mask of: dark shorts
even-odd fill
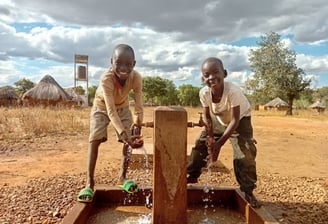
[[[233,159],[234,171],[236,179],[239,184],[242,191],[252,191],[256,186],[257,177],[256,170],[256,164],[255,160],[257,152],[256,142],[253,138],[253,130],[250,117],[243,117],[240,121],[235,133],[229,139],[231,143],[233,150]],[[206,139],[207,133],[204,129],[196,140],[195,145],[192,150],[189,162],[187,168],[187,172],[190,177],[197,178],[201,175],[201,171],[203,167],[207,164],[207,158],[208,154],[207,150]],[[221,136],[215,134],[214,138],[216,142]]]

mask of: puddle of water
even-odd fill
[[[117,224],[152,224],[152,211],[144,206],[111,206],[109,207],[100,207],[95,209],[93,214],[88,218],[87,224],[106,224],[110,223]],[[188,224],[246,224],[246,220],[241,214],[236,211],[225,208],[217,207],[209,207],[205,208],[197,206],[194,206],[187,209]]]

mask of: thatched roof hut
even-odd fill
[[[315,110],[319,113],[323,113],[325,110],[325,105],[324,105],[319,101],[316,102],[309,106],[311,109]]]
[[[74,88],[75,87],[69,87],[64,89],[68,94],[71,98],[71,100],[77,104],[78,106],[82,106],[86,104],[85,100],[85,96],[77,94]]]
[[[46,105],[44,106],[53,105],[63,105],[67,104],[70,100],[71,98],[61,86],[56,82],[54,78],[49,75],[45,75],[40,81],[40,82],[31,89],[24,93],[22,97],[24,104],[33,105]]]
[[[5,87],[0,87],[0,106],[17,106],[19,104],[20,98],[16,92],[15,91],[13,87],[9,86],[3,86]]]
[[[266,104],[265,103],[264,108],[265,110],[269,109],[284,110],[286,110],[288,107],[288,103],[287,103],[278,97],[276,97],[276,98],[272,100]]]

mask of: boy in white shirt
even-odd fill
[[[256,187],[257,176],[256,171],[256,164],[255,160],[257,151],[255,144],[256,142],[253,138],[253,129],[251,123],[251,107],[247,99],[239,87],[229,82],[224,82],[224,79],[227,75],[227,71],[224,69],[222,61],[218,58],[210,57],[205,60],[202,65],[202,80],[206,85],[200,90],[199,95],[204,112],[206,127],[201,133],[199,137],[196,141],[191,154],[187,169],[188,176],[187,183],[197,183],[197,179],[201,174],[201,170],[206,164],[210,166],[213,162],[217,161],[220,150],[229,138],[233,148],[233,158],[234,172],[238,183],[239,183],[241,191],[245,192],[245,197],[252,207],[256,208],[261,206],[260,202],[254,197],[253,191]]]

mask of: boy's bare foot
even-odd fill
[[[187,184],[190,183],[198,183],[198,178],[196,178],[188,176],[187,179]]]
[[[250,207],[256,208],[260,208],[262,205],[257,199],[252,192],[245,192],[245,198],[247,202],[252,206]]]
[[[94,194],[93,189],[90,188],[90,187],[86,187],[80,191],[78,195],[77,200],[80,202],[89,203],[93,201],[93,198]]]
[[[126,179],[125,177],[121,176],[118,181],[119,186],[120,185],[124,184],[124,183]]]

